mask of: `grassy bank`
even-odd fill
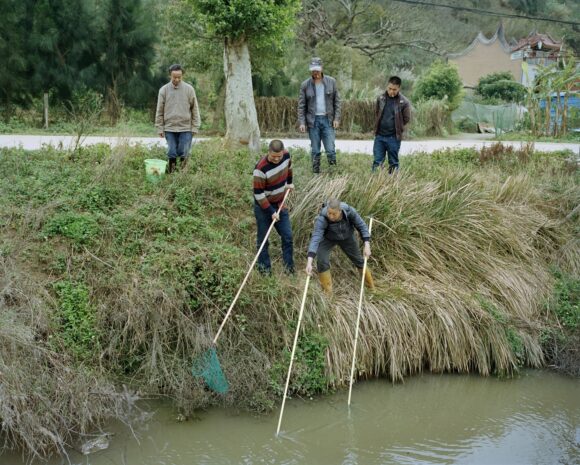
[[[255,251],[255,222],[252,212],[251,173],[257,157],[246,153],[223,153],[217,145],[197,144],[187,169],[152,185],[144,179],[143,159],[165,157],[160,149],[96,146],[79,152],[0,150],[0,369],[2,384],[0,407],[4,440],[39,455],[63,448],[110,417],[129,420],[134,413],[134,394],[170,396],[184,413],[214,404],[229,404],[260,411],[272,408],[281,393],[305,276],[288,277],[281,273],[278,237],[271,239],[274,277],[252,276],[217,348],[232,390],[223,398],[213,394],[189,374],[192,360],[206,349],[249,264]],[[459,150],[404,158],[400,176],[370,175],[369,155],[341,155],[337,172],[313,178],[306,152],[294,151],[296,195],[290,199],[298,269],[302,269],[315,214],[328,196],[340,196],[366,217],[371,215],[381,222],[374,227],[372,266],[378,288],[367,300],[361,326],[357,377],[385,377],[394,381],[422,371],[511,375],[521,366],[543,366],[553,354],[555,343],[578,333],[578,293],[565,293],[570,304],[562,311],[558,283],[566,281],[566,290],[577,289],[580,264],[578,206],[580,199],[577,165],[566,160],[566,154],[543,154],[494,146],[483,151]],[[324,298],[317,283],[312,284],[291,388],[299,396],[341,388],[348,380],[358,297],[356,272],[336,253],[332,263],[336,294],[332,300]],[[563,331],[564,319],[572,325]]]

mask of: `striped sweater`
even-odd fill
[[[265,155],[256,165],[253,174],[253,184],[254,198],[263,210],[271,214],[276,213],[276,207],[283,199],[285,192],[288,187],[292,187],[292,173],[291,158],[289,152],[285,150],[282,160],[277,164],[271,163]]]

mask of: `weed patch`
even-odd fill
[[[60,281],[52,285],[57,297],[57,307],[54,318],[56,329],[53,339],[55,350],[59,349],[57,341],[63,343],[64,347],[80,361],[87,361],[93,358],[97,353],[99,345],[98,332],[96,328],[95,311],[89,300],[89,291],[86,285],[69,281]]]

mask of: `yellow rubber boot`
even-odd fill
[[[333,292],[332,287],[332,281],[331,274],[329,270],[326,271],[321,273],[319,273],[319,279],[321,286],[323,290],[327,296],[331,296]]]
[[[368,287],[370,290],[374,290],[375,288],[374,281],[372,275],[372,274],[369,268],[368,267],[365,271],[365,276],[364,278],[367,289]]]

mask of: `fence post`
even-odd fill
[[[43,97],[44,109],[44,128],[48,130],[49,122],[49,118],[48,97],[48,93],[45,92]]]

